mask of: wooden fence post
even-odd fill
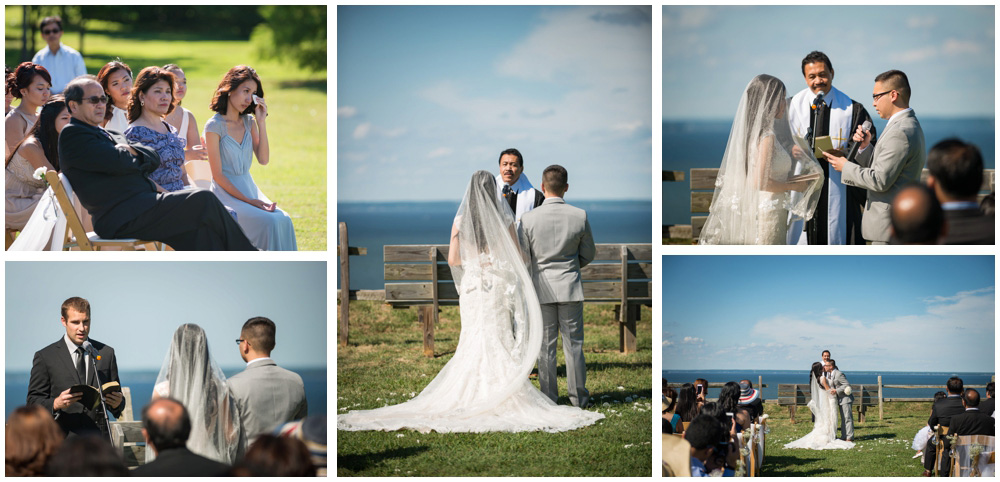
[[[882,377],[880,374],[877,379],[878,381],[878,387],[879,409],[880,421],[883,421],[884,416],[883,399],[883,390]]]
[[[349,308],[350,293],[349,256],[349,251],[347,227],[346,223],[340,221],[339,226],[339,231],[340,243],[339,247],[340,259],[340,311],[339,309],[340,318],[338,326],[338,336],[340,346],[348,346]]]
[[[760,374],[758,377],[758,382],[757,386],[758,391],[761,391],[761,397],[758,397],[762,399],[763,399],[762,394],[763,383],[762,382],[762,377]]]
[[[639,305],[630,306],[628,300],[628,249],[626,245],[621,245],[620,250],[621,274],[621,303],[619,312],[620,344],[620,351],[626,354],[636,353],[636,322],[640,314]]]
[[[434,321],[436,313],[431,313],[434,308],[432,305],[420,305],[418,308],[418,319],[423,329],[423,354],[427,357],[434,357]]]

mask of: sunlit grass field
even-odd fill
[[[188,82],[188,91],[182,105],[194,113],[201,133],[206,122],[214,113],[208,108],[214,92],[225,73],[235,65],[246,64],[255,68],[261,78],[269,112],[267,123],[271,162],[264,167],[255,162],[250,172],[260,189],[292,217],[300,250],[327,250],[327,79],[325,71],[314,73],[300,69],[293,64],[259,60],[248,40],[216,40],[205,34],[158,33],[153,25],[139,33],[124,33],[118,24],[90,21],[87,25],[83,53],[88,73],[96,75],[101,66],[113,59],[119,58],[130,66],[134,76],[146,66],[176,63],[184,69]],[[5,63],[13,68],[20,60],[21,8],[7,6],[5,10]],[[75,31],[65,31],[62,42],[77,49],[80,37]],[[36,51],[45,45],[39,35],[35,42]]]

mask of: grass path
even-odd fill
[[[439,476],[487,475],[499,476],[649,476],[651,472],[651,311],[644,307],[637,328],[638,353],[627,355],[618,354],[618,327],[613,321],[613,305],[585,305],[585,353],[587,364],[587,386],[598,406],[592,409],[605,414],[606,418],[589,427],[562,433],[421,434],[413,431],[381,432],[337,432],[337,476]],[[444,307],[435,334],[435,358],[422,357],[421,332],[414,309],[396,310],[377,302],[351,302],[351,344],[337,351],[337,412],[343,413],[350,409],[365,409],[403,402],[420,392],[450,358],[457,344],[460,325],[457,307]],[[564,359],[559,348],[560,404],[567,404]]]

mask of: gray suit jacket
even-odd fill
[[[532,278],[540,303],[551,303],[583,301],[584,297],[580,273],[580,269],[592,261],[596,255],[596,247],[585,211],[568,204],[561,198],[546,198],[542,205],[524,214],[521,219],[521,228],[528,242],[532,267]]]
[[[264,360],[250,365],[243,371],[231,377],[228,381],[231,390],[236,400],[246,435],[249,443],[258,435],[271,431],[278,425],[286,422],[303,418],[307,415],[307,405],[302,378],[297,374],[277,366],[273,360]]]
[[[852,404],[854,400],[853,394],[849,395],[845,395],[844,391],[846,387],[850,385],[845,376],[839,369],[835,369],[832,373],[833,382],[831,388],[833,388],[837,393],[838,404],[843,405]]]
[[[892,201],[897,192],[908,183],[919,182],[921,173],[926,161],[926,152],[923,132],[914,112],[910,110],[900,115],[888,123],[878,142],[873,149],[869,148],[857,156],[857,164],[845,162],[841,179],[845,185],[860,187],[869,190],[862,221],[862,235],[866,240],[888,242],[890,238],[890,210]],[[858,164],[871,166],[866,168]]]

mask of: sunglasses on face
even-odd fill
[[[61,29],[44,29],[46,30],[42,30],[42,34],[45,35],[49,35],[57,33],[61,31]]]
[[[88,97],[81,99],[81,101],[96,105],[99,104],[106,104],[110,99],[105,95],[100,96],[94,96]]]

